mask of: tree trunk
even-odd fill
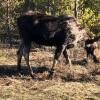
[[[6,23],[7,27],[6,31],[7,29],[6,33],[8,38],[5,39],[9,39],[7,41],[9,42],[10,46],[11,47],[12,47],[12,43],[10,30],[10,18],[9,14],[10,2],[11,1],[7,0],[7,20]]]
[[[77,17],[77,0],[75,0],[74,3],[74,15],[76,19]]]

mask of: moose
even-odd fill
[[[97,35],[99,36],[94,36],[96,37],[92,38],[91,37],[85,40],[85,44],[84,48],[86,52],[87,56],[87,60],[89,57],[92,57],[94,63],[99,63],[99,61],[94,53],[95,49],[98,48],[97,40],[98,42],[100,39],[100,35]]]
[[[63,55],[65,57],[66,61],[67,64],[68,62],[71,67],[71,61],[69,57],[69,49],[74,47],[75,46],[76,46],[79,41],[82,41],[87,38],[86,31],[80,27],[79,23],[77,21],[74,17],[71,17],[66,15],[54,16],[38,13],[27,13],[17,18],[17,24],[21,40],[21,42],[19,48],[17,52],[17,59],[18,57],[17,65],[18,70],[22,69],[21,68],[21,63],[22,55],[24,55],[25,60],[30,72],[30,74],[33,78],[34,76],[34,75],[31,67],[29,63],[29,55],[32,42],[34,42],[40,45],[49,46],[55,46],[56,49],[55,52],[52,68],[51,68],[49,76],[51,77],[52,76],[54,71],[54,67],[55,67],[60,56]]]

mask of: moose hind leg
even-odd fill
[[[29,71],[31,76],[34,77],[33,75],[33,71],[29,63],[29,55],[30,49],[30,45],[26,46],[25,44],[24,49],[24,56],[26,63],[27,67],[28,65]]]
[[[17,68],[20,72],[21,68],[21,61],[23,53],[23,43],[21,43],[17,52]]]

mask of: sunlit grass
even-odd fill
[[[100,75],[99,73],[100,69],[99,64],[93,64],[92,62],[87,65],[82,65],[76,64],[71,67],[73,68],[69,70],[69,66],[61,62],[61,63],[62,64],[58,63],[56,69],[55,67],[55,72],[52,80],[47,80],[46,78],[48,74],[46,71],[42,73],[36,73],[36,79],[32,79],[29,75],[25,74],[22,74],[22,76],[13,73],[12,71],[17,72],[11,67],[15,67],[16,70],[16,59],[17,61],[16,54],[16,49],[8,49],[10,50],[5,49],[1,49],[0,52],[0,65],[1,69],[0,70],[4,71],[4,75],[3,76],[3,72],[0,71],[1,72],[0,75],[0,100],[99,100],[100,96]],[[44,51],[38,51],[36,52],[31,52],[30,57],[30,63],[33,68],[37,68],[37,70],[42,67],[51,68],[53,58],[53,54],[52,52]],[[25,61],[23,58],[22,63],[22,65],[25,65]],[[8,71],[8,72],[13,75],[10,75],[7,73],[5,71]],[[23,67],[22,71],[24,72],[25,70]],[[61,61],[64,61],[62,58]],[[6,69],[8,69],[9,66],[9,71]],[[3,68],[4,66],[4,70]],[[11,73],[10,71],[11,69]]]

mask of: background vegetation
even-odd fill
[[[11,46],[13,40],[15,43],[18,38],[18,34],[16,26],[16,18],[22,14],[29,9],[31,9],[35,11],[37,11],[51,15],[58,15],[65,14],[69,15],[74,16],[79,19],[83,27],[84,27],[88,30],[97,35],[98,34],[100,33],[100,1],[98,0],[0,0],[0,41],[4,43],[10,43]]]

